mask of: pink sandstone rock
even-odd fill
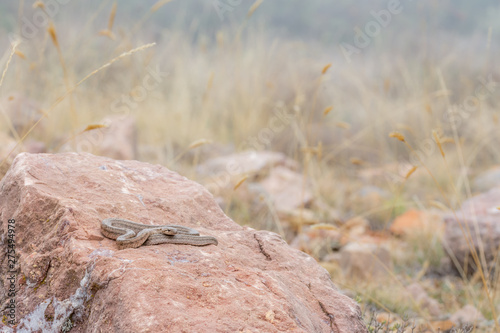
[[[468,273],[474,272],[478,267],[471,253],[471,248],[475,249],[483,265],[491,268],[494,263],[500,244],[500,187],[496,187],[482,194],[473,197],[465,201],[460,210],[456,210],[456,214],[449,214],[445,216],[445,229],[444,240],[451,251],[461,265],[469,264]]]
[[[349,333],[366,332],[357,303],[337,291],[325,269],[321,268],[310,256],[291,248],[276,234],[239,226],[225,215],[205,188],[161,166],[132,161],[117,161],[84,153],[36,154],[21,153],[17,156],[8,172],[0,183],[0,205],[2,260],[0,268],[4,282],[0,288],[3,306],[11,300],[6,295],[8,262],[7,256],[8,220],[15,219],[16,283],[16,316],[18,332],[66,331],[79,332],[321,332]],[[166,244],[119,250],[114,241],[103,237],[100,231],[101,220],[108,217],[119,217],[146,224],[180,224],[195,228],[203,235],[218,237],[219,245],[202,247]]]

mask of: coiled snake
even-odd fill
[[[168,243],[169,244],[181,244],[197,246],[214,245],[218,245],[217,238],[210,236],[201,236],[197,230],[179,225],[146,225],[123,219],[117,218],[107,218],[102,221],[101,226],[101,232],[105,237],[116,240],[117,244],[120,249],[131,248],[136,248],[142,245],[152,245]]]

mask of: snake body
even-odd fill
[[[117,218],[107,218],[102,221],[101,226],[101,232],[105,237],[116,240],[120,249],[129,248],[136,248],[142,245],[154,245],[167,243],[172,244],[181,244],[197,246],[214,245],[218,244],[217,238],[210,236],[200,236],[198,231],[194,229],[177,225],[146,225],[123,219]]]

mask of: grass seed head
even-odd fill
[[[403,142],[405,142],[405,138],[404,135],[399,132],[394,131],[394,132],[389,133],[389,137],[395,138]]]

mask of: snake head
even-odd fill
[[[173,235],[177,234],[177,230],[175,228],[171,227],[162,227],[158,228],[159,233],[162,233],[166,235]]]

